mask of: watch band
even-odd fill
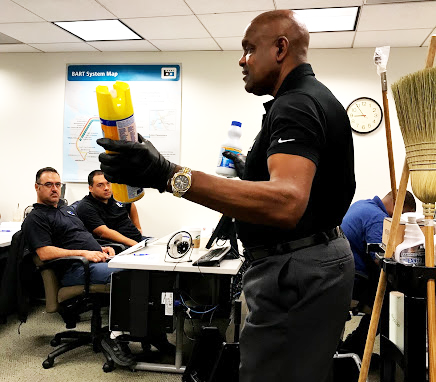
[[[183,167],[182,169],[174,174],[171,180],[171,183],[173,195],[180,198],[181,197],[188,191],[191,185],[191,175],[192,177],[191,169],[187,167]],[[177,178],[182,176],[187,178],[187,183],[182,189],[180,186],[177,181]]]

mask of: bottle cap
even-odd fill
[[[407,218],[408,218],[408,223],[411,224],[416,224],[417,221],[416,216],[409,215]]]
[[[241,126],[242,124],[240,122],[236,121],[232,121],[231,125],[234,126],[242,127]]]

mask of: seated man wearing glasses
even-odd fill
[[[59,173],[53,167],[46,167],[39,170],[36,175],[35,189],[37,194],[37,203],[33,204],[33,209],[23,223],[22,228],[25,240],[31,250],[34,250],[42,261],[71,256],[82,256],[90,261],[90,284],[105,284],[110,282],[110,274],[120,270],[118,269],[109,269],[106,260],[116,254],[111,247],[101,247],[90,233],[86,229],[82,222],[76,215],[71,207],[67,206],[60,200],[61,183]],[[117,364],[124,366],[129,366],[135,363],[133,355],[128,352],[123,343],[116,340],[116,334],[113,332],[102,339],[102,345],[109,353]],[[82,266],[76,263],[62,270],[61,282],[63,286],[70,286],[84,283],[84,271]]]
[[[106,180],[101,170],[94,170],[88,176],[89,194],[82,199],[76,208],[77,214],[82,221],[89,232],[92,232],[95,237],[104,239],[124,244],[129,247],[134,245],[142,240],[141,228],[136,207],[133,203],[122,203],[115,200],[112,195],[112,184]]]

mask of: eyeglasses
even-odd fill
[[[43,186],[49,189],[51,189],[54,185],[56,188],[60,188],[62,187],[62,183],[59,182],[55,183],[49,182],[47,182],[43,184],[39,183],[37,183],[38,185]]]

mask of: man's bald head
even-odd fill
[[[244,52],[238,64],[243,68],[245,88],[248,92],[258,95],[269,94],[275,96],[281,84],[290,71],[301,64],[306,62],[309,42],[309,33],[305,25],[299,19],[295,13],[289,10],[279,10],[263,13],[255,18],[246,28],[242,42]]]
[[[276,38],[283,36],[287,38],[291,46],[290,54],[293,55],[297,62],[300,63],[306,62],[310,37],[306,26],[295,12],[288,10],[276,10],[263,13],[253,19],[247,28],[261,28],[266,34]]]

